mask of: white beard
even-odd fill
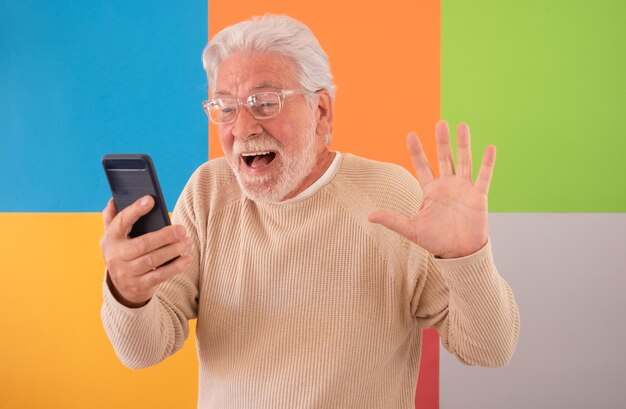
[[[236,177],[240,187],[247,197],[254,201],[263,202],[280,202],[297,189],[311,172],[316,163],[315,140],[315,128],[311,126],[311,130],[305,137],[306,143],[301,152],[297,152],[291,157],[285,156],[283,148],[276,139],[264,133],[246,142],[234,141],[231,157],[227,157],[228,162]],[[240,166],[241,152],[253,152],[255,151],[274,151],[276,155],[273,161],[281,161],[274,164],[270,175],[250,176],[241,171]]]

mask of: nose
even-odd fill
[[[258,120],[254,118],[245,106],[240,106],[238,114],[232,127],[232,132],[233,136],[239,139],[246,140],[251,138],[263,132],[263,129],[261,125]]]

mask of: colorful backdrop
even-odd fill
[[[179,353],[157,367],[139,371],[126,370],[117,360],[98,320],[104,267],[97,244],[102,231],[100,212],[109,196],[100,164],[101,155],[111,152],[149,152],[156,163],[170,211],[189,174],[208,157],[220,154],[199,103],[206,98],[206,82],[199,58],[208,34],[245,17],[266,12],[288,13],[310,25],[328,52],[338,88],[333,148],[409,166],[404,147],[405,132],[415,130],[425,139],[432,156],[432,128],[439,117],[471,124],[476,162],[485,143],[497,144],[498,158],[490,194],[491,225],[496,261],[503,276],[513,285],[523,315],[519,349],[509,367],[497,371],[464,367],[443,353],[441,364],[441,408],[618,407],[626,405],[623,381],[625,331],[620,324],[624,310],[626,201],[623,161],[626,145],[621,120],[626,117],[625,4],[619,1],[539,1],[515,2],[443,0],[341,3],[322,0],[310,4],[273,0],[230,3],[219,0],[178,3],[169,1],[45,2],[0,0],[0,223],[2,336],[0,340],[0,408],[196,407],[197,367],[193,340]],[[436,359],[426,366],[435,371],[420,407],[437,406],[436,348],[427,355]]]

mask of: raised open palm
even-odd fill
[[[465,124],[460,124],[457,129],[457,165],[455,170],[454,160],[450,143],[450,132],[447,122],[440,120],[436,126],[436,136],[439,170],[439,177],[435,177],[418,138],[413,132],[407,136],[408,149],[424,193],[421,207],[413,217],[406,217],[379,210],[369,215],[369,221],[383,225],[397,232],[436,256],[443,258],[453,258],[465,256],[476,252],[486,244],[488,237],[488,202],[487,197],[495,160],[495,147],[490,145],[485,150],[480,168],[475,182],[472,181],[472,165],[469,127]]]

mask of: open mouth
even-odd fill
[[[241,157],[245,163],[249,168],[256,169],[265,166],[269,165],[276,157],[276,153],[272,151],[259,151],[261,152],[256,152],[242,153]]]

